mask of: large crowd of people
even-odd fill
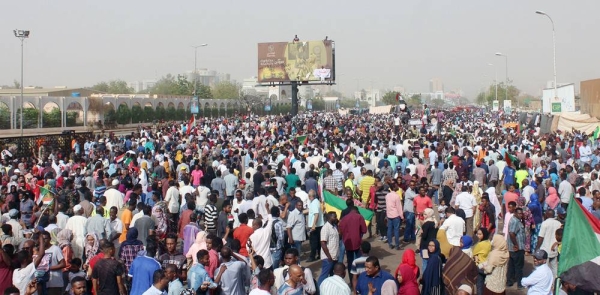
[[[526,127],[508,128],[504,123],[516,121],[518,115],[477,110],[468,112],[432,111],[425,105],[422,112],[413,112],[414,117],[423,115],[422,125],[406,125],[397,114],[361,114],[313,113],[294,116],[240,116],[232,118],[200,118],[195,125],[172,122],[142,128],[128,136],[102,134],[72,142],[72,150],[52,150],[42,146],[28,157],[16,158],[2,152],[1,181],[0,291],[5,294],[76,295],[152,294],[301,295],[381,295],[504,294],[508,288],[527,289],[528,294],[551,294],[561,250],[562,232],[570,200],[578,201],[595,216],[600,218],[600,141],[578,131],[543,133],[533,123]],[[324,193],[345,200],[345,209],[327,212]],[[381,267],[386,256],[401,257],[396,270]],[[524,278],[526,256],[532,256],[535,270]],[[563,281],[561,293],[573,293],[577,287]],[[321,270],[314,273],[307,265],[320,262]],[[365,219],[365,210],[373,211],[373,217]]]

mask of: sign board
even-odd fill
[[[512,111],[512,102],[509,100],[504,100],[504,112],[507,113],[513,112]]]
[[[313,109],[312,100],[308,100],[306,104],[307,111],[308,110],[312,110]]]
[[[261,43],[258,44],[258,82],[262,83],[269,82],[312,81],[334,81],[333,68],[334,63],[333,44],[332,40],[281,42]]]
[[[498,100],[494,100],[492,106],[492,110],[495,111],[499,111],[499,102]]]
[[[543,89],[542,100],[542,113],[548,113],[555,114],[563,112],[575,112],[575,91],[574,84],[567,84],[557,87],[556,92],[555,92],[554,88]]]
[[[190,106],[190,110],[191,114],[198,114],[199,112],[199,98],[196,96],[194,96],[191,102]]]

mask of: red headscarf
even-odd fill
[[[420,294],[416,276],[412,269],[409,265],[405,264],[401,264],[396,272],[396,281],[398,278],[398,272],[402,277],[402,281],[398,291],[398,295],[418,295]]]
[[[413,272],[416,278],[420,270],[416,264],[416,255],[413,249],[408,249],[406,250],[405,250],[402,257],[402,261],[401,263],[396,270],[396,277],[402,265],[406,265],[410,267],[413,271]]]

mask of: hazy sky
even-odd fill
[[[169,73],[180,73],[193,69],[194,51],[190,46],[209,42],[208,47],[198,49],[198,68],[207,68],[230,74],[237,80],[257,75],[257,42],[290,41],[296,33],[301,40],[320,40],[327,36],[336,42],[338,80],[340,89],[349,93],[357,89],[357,77],[361,88],[370,88],[372,80],[376,89],[403,86],[409,91],[424,92],[429,90],[429,79],[439,77],[443,82],[446,90],[461,89],[470,97],[494,79],[494,68],[487,63],[496,63],[499,80],[505,77],[504,59],[493,55],[499,51],[508,55],[509,75],[515,85],[528,93],[539,95],[546,82],[553,79],[551,23],[546,17],[534,14],[534,10],[543,10],[553,17],[556,25],[558,82],[574,82],[578,89],[580,81],[600,77],[598,48],[600,44],[598,15],[600,0],[559,1],[555,0],[461,0],[347,1],[309,0],[299,1],[245,0],[198,1],[116,0],[93,1],[89,0],[29,0],[25,1],[5,1],[0,22],[0,84],[9,84],[20,75],[20,53],[19,40],[13,36],[13,29],[31,29],[31,38],[25,42],[25,85],[53,86],[62,85],[72,87],[89,86],[102,80],[121,79],[128,81],[158,78]]]

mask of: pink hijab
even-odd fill
[[[192,258],[194,264],[198,263],[197,258],[197,252],[201,250],[207,250],[206,239],[207,234],[205,231],[201,231],[197,233],[196,238],[194,244],[191,245],[186,255],[186,258]]]
[[[560,200],[558,196],[556,188],[552,187],[549,187],[548,190],[548,196],[545,201],[548,205],[550,208],[554,210],[557,206]]]

